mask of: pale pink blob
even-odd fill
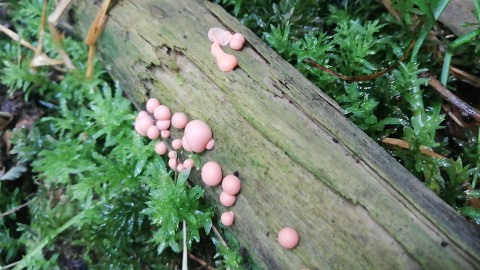
[[[211,48],[211,52],[212,54],[216,59],[217,65],[220,70],[225,72],[229,72],[233,70],[237,65],[238,63],[237,58],[233,55],[228,54],[223,52],[223,51],[218,43],[213,43]]]
[[[154,147],[155,152],[159,155],[164,155],[167,151],[167,147],[165,143],[161,141],[155,144],[155,149]]]
[[[153,125],[149,127],[147,131],[147,137],[150,139],[155,140],[153,139],[158,139],[160,136],[160,130],[154,125]]]
[[[157,120],[156,123],[157,128],[160,130],[168,130],[170,127],[171,121],[169,120]]]
[[[194,120],[189,122],[185,128],[184,136],[186,144],[184,147],[188,151],[187,147],[191,149],[192,152],[200,153],[205,150],[208,143],[212,138],[212,132],[209,126],[204,122],[200,120]]]
[[[190,169],[194,167],[195,163],[193,159],[186,159],[183,163],[183,165],[186,167],[184,168]]]
[[[180,163],[180,164],[177,165],[176,170],[179,172],[183,172],[181,171],[185,170],[185,166],[184,165]]]
[[[174,150],[172,150],[168,152],[168,157],[171,159],[175,159],[177,156],[177,152]]]
[[[214,139],[212,139],[207,143],[206,148],[208,150],[214,149],[213,148],[215,144],[215,143]]]
[[[235,50],[239,50],[242,49],[243,45],[245,41],[245,37],[240,33],[235,33],[232,38],[229,44],[231,49]]]
[[[208,32],[208,36],[209,40],[213,43],[218,43],[222,46],[226,46],[230,42],[233,37],[232,33],[226,30],[219,28],[215,28],[217,27],[213,28],[210,28]]]
[[[169,167],[173,170],[176,170],[177,168],[177,160],[174,158],[170,158],[168,162]]]
[[[221,192],[220,197],[220,201],[225,207],[229,207],[235,204],[236,200],[236,196],[232,195],[229,194],[225,192]]]
[[[297,232],[297,231],[292,228],[288,227],[286,227],[281,230],[280,231],[278,235],[278,241],[280,245],[281,246],[286,249],[291,249],[295,247],[296,247],[299,242],[299,238],[300,238]]]
[[[172,126],[177,129],[184,129],[188,122],[188,120],[187,116],[183,113],[175,113],[172,117],[171,122],[172,120]]]
[[[239,178],[234,175],[228,175],[223,179],[222,184],[222,188],[224,192],[230,195],[235,195],[239,193],[241,188],[241,182]]]
[[[138,123],[138,121],[136,121],[134,127],[135,131],[140,135],[145,137],[147,134],[145,133],[147,132],[142,129],[140,127]]]
[[[178,150],[182,148],[182,143],[181,139],[176,139],[172,141],[172,148],[176,150]]]
[[[208,161],[202,168],[201,174],[203,182],[208,186],[215,186],[219,184],[222,180],[222,170],[220,166],[217,162],[212,161]]]
[[[223,225],[227,226],[231,226],[233,224],[234,220],[234,216],[233,212],[229,211],[230,212],[224,212],[221,216],[221,221]]]
[[[160,105],[155,108],[153,113],[155,118],[158,120],[170,120],[171,116],[171,114],[170,110],[167,106],[163,105]]]
[[[146,109],[149,113],[153,113],[156,107],[158,107],[160,104],[159,100],[155,98],[151,98],[147,101],[146,105]]]
[[[149,117],[150,117],[148,113],[147,112],[142,110],[142,111],[139,112],[136,119],[138,120],[139,118],[148,116]]]
[[[140,117],[139,117],[135,123],[135,124],[138,128],[138,129],[146,134],[147,131],[149,127],[153,125],[153,119],[148,115]]]
[[[192,149],[188,144],[185,139],[185,136],[183,136],[182,139],[182,145],[185,150],[189,152],[193,151],[192,150]]]
[[[161,136],[164,140],[165,139],[170,137],[170,131],[166,130],[162,130],[161,132]]]

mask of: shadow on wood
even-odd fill
[[[232,231],[260,267],[267,269],[417,269],[421,268],[444,269],[472,269],[480,267],[480,236],[478,231],[424,186],[373,141],[344,117],[336,104],[235,19],[218,6],[208,2],[198,1],[122,0],[111,9],[105,31],[98,43],[99,52],[114,79],[119,80],[128,96],[139,106],[149,97],[156,97],[175,111],[184,111],[193,119],[202,119],[212,127],[216,141],[215,149],[202,156],[202,161],[214,160],[222,164],[225,173],[239,172],[244,185],[235,206],[230,209],[237,215]],[[211,54],[207,33],[210,27],[220,27],[245,34],[246,46],[239,52],[227,51],[238,56],[239,65],[232,73],[224,73],[218,70]],[[98,9],[93,1],[76,1],[72,8],[75,14],[74,28],[77,34],[84,36]],[[284,225],[296,228],[301,237],[299,246],[292,250],[284,250],[277,243],[277,233]],[[218,202],[219,188],[206,188],[208,197],[216,206],[217,214],[225,210]],[[196,173],[194,180],[201,184]]]

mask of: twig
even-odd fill
[[[71,1],[72,0],[62,0],[56,7],[54,11],[49,15],[48,20],[48,24],[54,45],[57,51],[63,60],[66,67],[71,70],[76,69],[67,53],[63,48],[62,43],[62,36],[58,30],[57,30],[56,26],[60,17],[63,13]]]
[[[46,15],[48,3],[48,0],[44,0],[43,2],[43,6],[41,20],[40,27],[38,35],[38,44],[35,51],[35,57],[41,54],[42,53],[43,45],[43,38],[45,30],[46,19]]]
[[[1,214],[0,213],[0,218],[2,218],[11,214],[21,209],[26,206],[27,206],[31,203],[37,199],[35,198],[32,199],[24,203],[9,210]]]
[[[215,225],[213,225],[212,228],[214,232],[214,233],[217,237],[222,245],[228,247],[227,243],[226,242],[221,235]]]
[[[12,40],[20,42],[21,45],[33,51],[37,50],[36,49],[36,47],[31,44],[23,39],[20,38],[18,34],[11,30],[1,24],[0,25],[0,31],[1,31],[10,37]]]
[[[182,270],[188,270],[188,263],[187,254],[188,254],[186,241],[187,241],[186,223],[186,221],[184,220],[182,221],[183,225],[183,251],[182,266]]]
[[[452,66],[450,66],[450,70],[453,76],[458,79],[460,80],[468,83],[476,88],[480,88],[480,78],[479,78],[460,69]]]
[[[392,138],[385,138],[381,141],[384,143],[392,145],[398,146],[405,149],[410,149],[410,145],[405,141],[400,139]],[[424,154],[435,158],[444,159],[445,157],[434,152],[423,146],[420,146],[419,151]]]
[[[204,267],[210,270],[214,270],[214,268],[208,265],[208,263],[197,257],[192,254],[189,254],[189,258],[194,261],[200,264],[200,267],[198,268],[202,268]]]
[[[436,79],[432,76],[429,76],[429,80],[428,82],[430,86],[431,86],[447,101],[454,106],[455,106],[462,111],[468,116],[472,117],[477,123],[480,123],[480,114],[476,109],[465,102],[456,96],[452,93]]]
[[[0,270],[7,269],[9,269],[17,265],[20,261],[16,261],[16,262],[3,266],[0,266]]]
[[[95,18],[92,23],[84,42],[89,46],[89,50],[87,64],[86,78],[88,79],[93,76],[94,66],[94,59],[96,42],[103,30],[108,17],[106,14],[110,5],[111,0],[105,0],[99,10]]]

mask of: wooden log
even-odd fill
[[[246,28],[217,5],[199,0],[172,1],[164,0],[122,0],[111,8],[105,30],[98,44],[98,50],[112,77],[119,81],[127,94],[140,108],[148,97],[157,97],[174,111],[185,111],[191,118],[204,120],[212,127],[216,141],[215,148],[202,156],[202,161],[215,160],[221,164],[226,175],[239,171],[244,186],[235,205],[230,209],[237,215],[231,230],[260,267],[266,269],[416,269],[422,268],[441,269],[475,269],[480,267],[480,233],[421,183],[371,139],[344,117],[338,105],[305,78]],[[245,34],[247,42],[242,51],[224,50],[239,57],[239,65],[233,72],[225,73],[218,69],[211,54],[207,33],[210,27],[220,27]],[[99,1],[80,1],[75,1],[69,12],[76,33],[84,37],[98,9]],[[277,244],[277,232],[285,226],[295,227],[302,237],[298,247],[287,251]],[[206,188],[207,196],[216,206],[217,214],[225,210],[218,201],[220,188]],[[197,172],[192,178],[201,185]]]

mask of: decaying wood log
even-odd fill
[[[98,43],[98,51],[114,79],[118,79],[128,95],[139,107],[150,96],[156,97],[175,111],[185,111],[191,118],[204,120],[212,127],[216,141],[215,149],[202,156],[202,161],[215,160],[222,165],[225,173],[239,172],[243,183],[243,188],[232,211],[236,214],[235,224],[230,229],[260,267],[267,269],[417,269],[421,268],[442,269],[475,269],[480,267],[480,233],[421,183],[379,146],[343,116],[337,104],[324,94],[247,29],[217,5],[197,0],[174,1],[160,0],[122,0],[110,9],[105,31]],[[210,27],[222,27],[245,35],[247,42],[243,50],[236,52],[225,49],[239,58],[239,66],[232,72],[226,73],[219,71],[211,54],[207,33]],[[69,9],[76,33],[84,37],[98,9],[99,1],[78,1]],[[277,233],[284,226],[296,227],[301,236],[300,244],[293,250],[282,249],[277,243]],[[219,188],[206,188],[208,197],[216,206],[217,214],[225,210],[218,202]],[[199,185],[198,171],[193,178]]]

